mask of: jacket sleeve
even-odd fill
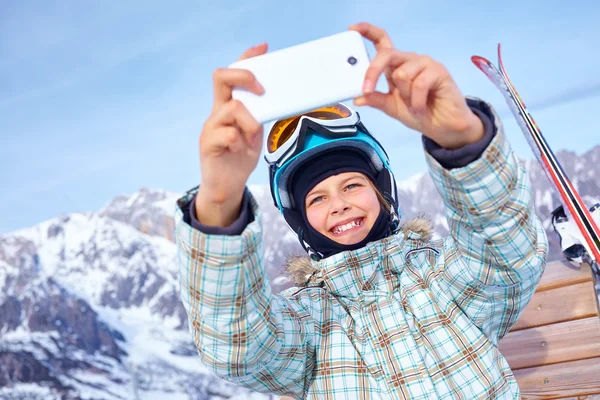
[[[254,220],[246,226],[240,235],[227,235],[205,234],[184,221],[184,211],[195,193],[189,192],[184,198],[180,199],[176,210],[179,274],[181,299],[187,313],[189,328],[203,364],[220,377],[258,392],[286,394],[299,398],[305,393],[312,372],[313,354],[312,338],[315,325],[306,311],[297,303],[278,295],[273,295],[262,261],[262,229],[255,199],[250,197]]]
[[[480,108],[485,110],[494,123],[495,136],[478,159],[463,168],[445,169],[430,155],[425,155],[433,181],[445,204],[450,234],[444,241],[444,266],[441,276],[448,292],[462,312],[495,344],[509,331],[530,301],[545,268],[548,243],[542,224],[535,212],[530,184],[525,168],[518,160],[505,137],[500,120],[489,105],[480,101]]]

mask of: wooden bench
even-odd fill
[[[499,349],[507,360],[519,384],[524,399],[600,399],[600,321],[598,299],[595,287],[595,277],[588,264],[578,268],[565,261],[549,263],[534,296],[526,309],[513,328],[500,342]]]

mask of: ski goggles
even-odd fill
[[[272,126],[266,140],[265,158],[269,165],[279,167],[291,158],[302,151],[307,130],[311,129],[325,136],[332,138],[339,138],[357,135],[359,129],[366,133],[366,128],[361,123],[359,114],[341,103],[319,108],[303,114],[278,121]]]

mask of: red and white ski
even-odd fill
[[[473,56],[472,61],[479,69],[485,73],[488,77],[502,93],[525,136],[533,152],[540,163],[548,178],[560,197],[567,217],[576,223],[580,239],[571,241],[578,242],[585,248],[589,257],[582,258],[588,262],[596,264],[591,266],[597,271],[600,264],[600,230],[592,215],[600,214],[600,210],[597,206],[589,212],[577,191],[570,181],[542,134],[539,128],[527,110],[524,103],[509,79],[502,61],[500,43],[498,49],[498,55],[499,69],[486,59],[479,56]],[[561,236],[563,250],[567,256],[566,244],[562,242],[563,237]],[[581,261],[582,257],[576,257]]]

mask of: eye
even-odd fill
[[[360,187],[361,185],[357,183],[352,183],[348,185],[347,185],[345,189],[346,190],[351,190],[355,188]]]
[[[320,201],[323,200],[323,196],[318,196],[316,197],[315,197],[309,202],[309,206],[314,204],[315,203]]]

